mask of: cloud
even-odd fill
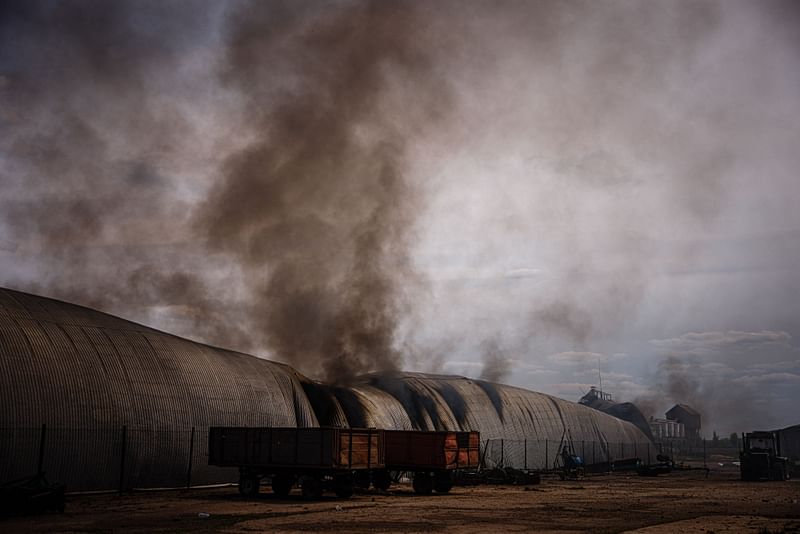
[[[665,400],[688,403],[699,411],[711,429],[727,431],[741,430],[757,423],[762,426],[778,426],[789,421],[776,408],[785,405],[789,396],[797,401],[796,386],[800,380],[800,361],[786,358],[797,353],[791,334],[782,330],[745,331],[730,330],[725,331],[691,332],[672,338],[650,340],[649,344],[661,359],[651,380],[653,394],[642,397],[643,404],[654,405]]]
[[[653,346],[669,349],[688,347],[692,348],[699,347],[724,349],[734,347],[747,347],[766,343],[786,345],[791,339],[791,335],[783,331],[769,331],[765,330],[757,332],[730,331],[724,332],[719,331],[711,332],[691,332],[676,338],[649,341]]]
[[[751,385],[755,385],[768,387],[800,385],[800,374],[788,373],[768,373],[761,375],[745,375],[734,378],[731,381],[736,384]]]
[[[752,332],[730,330],[730,331],[692,332],[676,338],[650,340],[649,344],[662,356],[687,357],[713,357],[723,355],[732,355],[745,353],[752,354],[767,351],[771,352],[791,350],[792,337],[788,332],[767,330]]]
[[[599,353],[589,352],[584,352],[569,351],[549,355],[548,360],[558,365],[567,365],[571,366],[578,365],[591,364],[595,365],[599,361],[606,361],[608,360],[607,356]]]
[[[504,275],[505,278],[529,278],[536,277],[542,274],[543,271],[541,269],[531,268],[517,268],[506,272]]]
[[[549,355],[546,359],[551,363],[562,366],[579,366],[592,365],[595,372],[597,371],[597,364],[605,365],[628,358],[628,354],[622,353],[605,354],[594,352],[567,351]]]
[[[800,372],[800,359],[795,360],[790,360],[767,363],[758,363],[747,366],[748,369],[756,372],[760,371],[764,372],[771,371],[790,371],[794,370]]]

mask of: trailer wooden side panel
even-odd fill
[[[382,431],[369,430],[371,431],[358,431],[354,432],[346,431],[341,432],[339,436],[339,454],[338,463],[342,466],[351,466],[355,469],[362,469],[383,467],[384,461],[383,444],[381,438]]]
[[[308,428],[257,428],[235,427],[212,427],[209,432],[209,464],[218,466],[299,468],[320,469],[368,469],[384,467],[383,431],[370,429]]]

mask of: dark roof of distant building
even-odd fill
[[[691,415],[700,416],[698,412],[688,405],[679,403],[665,413],[669,413],[671,412],[677,408],[679,408]]]

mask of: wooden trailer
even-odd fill
[[[309,428],[281,428],[211,427],[209,431],[209,465],[240,468],[239,489],[241,494],[251,497],[259,493],[262,478],[268,477],[271,481],[272,490],[277,496],[286,497],[297,483],[305,497],[318,499],[326,489],[332,490],[340,497],[346,498],[352,496],[355,474],[384,468],[384,431],[373,429],[350,429],[325,427]]]
[[[460,469],[478,469],[480,458],[480,439],[479,432],[435,431],[387,431],[385,433],[385,469],[373,471],[372,476],[373,485],[377,488],[385,490],[391,485],[390,471],[412,473],[414,491],[418,494],[429,494],[434,490],[438,493],[448,493],[453,485],[453,472]]]

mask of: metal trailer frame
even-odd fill
[[[412,485],[416,494],[428,495],[435,491],[439,493],[447,493],[453,488],[455,472],[462,469],[474,469],[480,466],[480,434],[476,431],[425,431],[385,430],[386,469],[372,471],[372,483],[377,488],[385,491],[390,487],[393,478],[389,472],[405,472],[412,473]]]
[[[361,472],[367,472],[384,466],[383,430],[369,429],[322,427],[300,428],[274,427],[210,427],[209,432],[209,465],[239,468],[239,492],[245,497],[254,497],[259,493],[262,479],[269,478],[274,495],[283,498],[287,497],[296,484],[300,486],[303,496],[312,499],[319,499],[326,490],[333,491],[339,498],[347,498],[353,495],[356,475]],[[233,452],[226,451],[225,443],[228,436],[235,436],[240,441]],[[357,442],[366,439],[367,446],[365,459],[362,451],[354,454],[354,437]],[[287,443],[280,440],[280,436],[294,436]],[[342,448],[343,440],[347,447]]]

